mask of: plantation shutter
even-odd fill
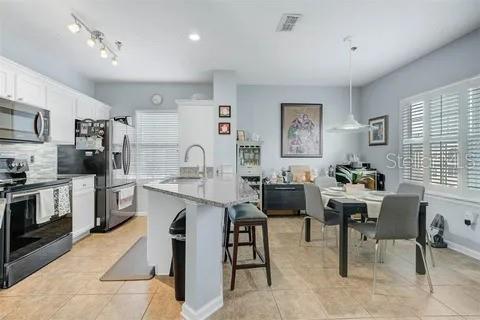
[[[430,131],[430,183],[435,184],[456,187],[458,184],[458,162],[459,140],[459,111],[460,99],[459,94],[443,94],[430,100],[430,113],[429,117]]]
[[[400,164],[402,168],[402,176],[404,180],[419,181],[423,181],[423,123],[424,103],[421,101],[405,106],[402,111],[402,163]]]
[[[467,117],[468,121],[467,140],[467,184],[469,188],[480,189],[480,87],[468,89],[467,108]]]
[[[137,177],[140,179],[162,179],[169,176],[178,175],[179,167],[179,149],[178,116],[176,112],[136,111],[136,117],[137,139]]]

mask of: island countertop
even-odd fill
[[[163,180],[153,181],[146,184],[143,187],[148,190],[162,193],[176,197],[211,206],[224,208],[238,204],[258,200],[257,192],[250,187],[241,177],[234,175],[227,176],[215,176],[209,179],[179,178],[170,178]]]

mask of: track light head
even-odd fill
[[[74,34],[78,33],[81,29],[81,25],[76,21],[73,23],[68,25],[67,27],[70,31],[71,32]]]
[[[94,38],[92,37],[91,37],[87,39],[86,43],[89,47],[93,48],[95,46],[96,42]]]
[[[113,57],[111,62],[113,66],[117,66],[118,65],[118,61],[117,57]]]
[[[103,58],[108,58],[108,53],[104,45],[100,50],[100,56]]]

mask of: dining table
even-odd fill
[[[332,187],[328,188],[321,188],[322,201],[330,208],[334,210],[340,215],[339,234],[339,275],[343,277],[348,277],[348,228],[352,215],[360,214],[363,220],[369,219],[374,220],[379,217],[383,199],[386,195],[393,194],[392,192],[363,189],[355,190],[348,192],[341,187]],[[426,209],[429,203],[425,201],[421,201],[419,206],[418,225],[418,235],[416,240],[423,248],[425,253],[426,241]],[[423,262],[421,250],[416,246],[415,259],[416,273],[424,275],[426,271]],[[311,242],[311,234],[310,219],[305,219],[305,242]]]

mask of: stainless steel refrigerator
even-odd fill
[[[96,232],[106,232],[135,215],[136,211],[136,193],[135,182],[136,178],[135,167],[132,163],[135,155],[135,128],[122,122],[111,120],[94,120],[76,120],[75,145],[58,145],[58,174],[95,174],[96,203],[95,218],[95,226],[91,231]],[[133,200],[125,205],[121,197],[131,193],[133,186]]]

